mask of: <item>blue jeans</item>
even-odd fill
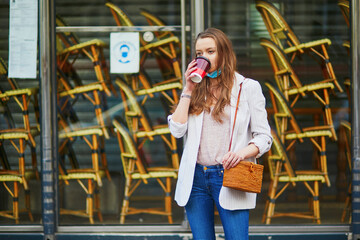
[[[249,216],[249,210],[227,210],[222,208],[219,203],[219,195],[223,180],[223,169],[222,165],[208,166],[203,166],[197,163],[195,171],[193,186],[189,200],[185,208],[194,239],[197,240],[215,240],[214,217],[214,205],[216,205],[224,230],[226,240],[248,240]]]

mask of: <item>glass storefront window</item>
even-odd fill
[[[300,45],[306,54],[299,54],[294,59],[289,49],[285,50],[279,48],[291,66],[286,67],[278,55],[272,50],[271,46],[279,46],[270,36],[265,24],[273,24],[274,29],[280,25],[271,19],[271,7],[276,8],[302,43],[330,40],[332,44],[326,48],[332,68],[343,92],[333,85],[330,90],[327,104],[318,102],[316,94],[324,100],[328,97],[323,95],[325,90],[307,91],[307,96],[294,100],[290,95],[289,104],[297,102],[290,107],[303,131],[307,128],[322,125],[323,108],[330,108],[333,124],[326,124],[334,127],[333,137],[326,137],[323,142],[326,147],[320,154],[316,147],[321,147],[320,134],[313,138],[305,137],[303,143],[296,142],[292,148],[288,146],[293,143],[290,139],[283,142],[290,148],[287,152],[293,168],[298,171],[319,169],[324,171],[324,167],[319,163],[320,155],[325,155],[329,180],[328,184],[320,184],[319,190],[320,214],[322,224],[338,224],[349,221],[349,215],[342,219],[348,187],[351,177],[344,153],[343,121],[349,121],[350,114],[349,101],[346,92],[346,82],[349,77],[349,56],[346,49],[342,45],[344,40],[348,40],[349,31],[340,9],[336,2],[321,4],[315,1],[272,1],[271,5],[264,1],[242,1],[241,4],[231,1],[211,1],[212,26],[222,28],[231,38],[238,57],[238,70],[242,75],[258,80],[262,85],[266,97],[269,115],[273,130],[276,130],[274,116],[275,110],[271,100],[269,88],[265,84],[266,80],[277,87],[276,81],[287,79],[291,82],[295,73],[302,84],[313,84],[317,82],[331,82],[335,77],[329,76],[329,64],[325,70],[328,76],[322,74],[322,69],[325,65],[321,55],[322,50],[316,47],[316,42],[308,43],[315,47],[315,51]],[[274,212],[300,216],[297,212],[312,212],[312,198],[310,193],[314,190],[313,181],[308,181],[309,186],[304,185],[300,180],[295,186],[289,186],[277,199],[277,195],[269,195],[273,189],[280,192],[285,183],[274,183],[269,170],[268,155],[259,159],[265,166],[263,191],[259,195],[256,209],[251,212],[251,224],[261,224],[265,222],[273,224],[310,224],[318,221],[304,218],[272,217],[272,213],[263,211],[269,205],[275,208]],[[282,40],[283,48],[287,48],[286,41],[290,42],[290,38],[274,30]],[[269,23],[261,16],[260,11],[264,11],[267,16]],[[274,61],[272,66],[270,60]]]
[[[184,210],[172,200],[176,182],[176,173],[183,147],[183,139],[176,140],[168,134],[166,118],[182,90],[182,64],[187,64],[191,58],[191,46],[187,43],[186,58],[181,58],[181,12],[180,1],[115,1],[111,4],[93,0],[81,1],[57,0],[56,5],[57,38],[56,42],[58,117],[59,178],[58,185],[59,225],[67,227],[77,225],[138,225],[184,225]],[[271,190],[275,190],[273,168],[267,160],[280,152],[278,147],[258,160],[265,165],[263,188],[257,199],[257,208],[250,213],[250,226],[271,225],[349,224],[350,209],[345,211],[351,177],[348,162],[349,125],[351,113],[349,89],[350,64],[347,44],[349,30],[337,2],[297,1],[271,1],[303,44],[316,41],[332,41],[326,47],[331,69],[321,54],[323,50],[307,48],[296,56],[289,54],[292,50],[278,49],[289,63],[292,71],[277,71],[276,78],[290,81],[295,74],[304,86],[318,82],[329,87],[319,86],[320,91],[301,90],[307,96],[291,97],[286,90],[282,93],[302,131],[311,128],[318,132],[312,138],[304,137],[304,142],[284,140],[285,132],[278,139],[284,146],[290,164],[300,177],[282,181],[289,184],[282,195],[269,197]],[[274,116],[276,111],[272,93],[267,83],[277,86],[274,75],[276,62],[280,55],[271,60],[270,47],[264,43],[271,38],[257,6],[261,1],[222,1],[212,0],[205,5],[210,8],[208,19],[208,26],[220,28],[231,38],[238,61],[238,71],[243,75],[257,80],[261,83],[266,99],[269,118],[274,131],[288,130],[289,122],[277,128]],[[30,137],[23,154],[16,147],[20,141],[0,138],[0,225],[41,224],[41,183],[34,170],[40,170],[40,135],[35,133],[33,142]],[[110,31],[101,28],[125,26],[120,32],[138,32],[140,41],[140,72],[136,74],[110,73]],[[23,111],[15,99],[1,94],[15,87],[8,84],[5,67],[0,67],[0,100],[0,136],[9,129],[24,126],[24,114],[29,114],[29,125],[39,130],[37,98],[40,94],[34,90],[31,94],[28,109]],[[1,178],[4,174],[17,169],[24,155],[29,178],[27,187],[30,191],[30,197],[26,199],[23,182],[19,184],[19,196],[11,197],[8,190],[14,189],[14,182]],[[0,10],[4,17],[1,39],[0,57],[4,60],[4,66],[8,64],[8,21],[9,3],[2,3]],[[29,198],[33,221],[26,211],[19,211],[19,222],[4,216],[18,200],[20,209],[25,208]],[[39,87],[39,79],[15,79],[21,89]],[[319,196],[311,197],[317,189],[314,184],[315,174],[302,174],[304,170],[319,171]],[[297,212],[312,212],[317,207],[321,218],[312,219],[303,217]],[[148,27],[161,25],[176,26],[168,31],[157,31]],[[264,211],[271,205],[278,212],[288,216],[273,217],[270,211]],[[186,22],[190,23],[190,5],[188,0],[186,8]],[[326,130],[328,135],[322,139],[320,132]],[[188,29],[186,35],[189,40],[192,29]],[[283,183],[279,183],[276,190],[280,192]],[[220,218],[216,214],[216,223],[220,226]],[[121,52],[122,56],[126,59],[128,52]],[[343,91],[333,81],[335,77]],[[327,126],[321,128],[324,118]]]
[[[8,77],[9,69],[9,37],[10,29],[9,25],[10,11],[9,2],[5,3],[1,1],[2,28],[0,54],[0,168],[0,225],[29,224],[40,224],[41,218],[41,195],[40,166],[39,162],[40,156],[40,133],[39,110],[39,76],[33,77],[20,76],[19,71],[28,71],[32,70],[36,74],[36,69],[32,68],[26,68],[26,61],[18,68],[18,62],[13,61],[12,70],[12,75],[17,77]],[[13,60],[17,58],[19,51],[26,51],[27,54],[33,50],[36,55],[36,49],[26,48],[18,41],[14,41],[12,51]],[[11,31],[16,32],[16,24],[21,24],[23,20],[14,11],[13,14],[14,27]],[[29,27],[36,27],[37,18],[34,14],[32,18],[28,17],[27,21],[35,23]],[[27,39],[36,46],[36,34],[34,39]],[[35,68],[37,64],[35,61]]]
[[[110,48],[110,32],[79,31],[69,32],[57,32],[57,48],[59,112],[61,118],[59,126],[60,166],[59,196],[60,200],[60,225],[103,223],[116,224],[164,224],[171,223],[180,224],[183,220],[183,210],[173,202],[173,193],[182,145],[182,141],[171,137],[167,128],[167,116],[173,104],[177,103],[182,87],[181,60],[180,1],[169,1],[165,2],[149,1],[102,3],[97,1],[87,2],[83,8],[78,7],[78,2],[61,0],[56,2],[57,26],[83,26],[88,28],[106,26],[140,27],[177,26],[177,31],[159,31],[137,30],[140,38],[140,72],[135,74],[121,74],[111,73],[109,68],[111,51],[118,51]],[[120,62],[132,62],[133,43],[128,40],[120,46]]]

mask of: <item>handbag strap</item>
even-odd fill
[[[231,136],[230,140],[229,149],[228,151],[230,151],[232,143],[234,129],[236,121],[238,108],[239,104],[240,98],[242,87],[243,82],[241,82],[240,85],[240,87],[237,100],[236,108],[235,113],[234,120],[232,128]]]

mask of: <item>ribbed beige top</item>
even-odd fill
[[[230,119],[230,106],[225,106],[223,115],[224,114],[222,118],[223,122],[221,123],[215,121],[212,117],[210,112],[204,112],[202,131],[199,150],[198,155],[197,163],[206,166],[221,164],[223,156],[228,152],[230,137],[231,126]]]

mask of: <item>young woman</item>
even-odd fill
[[[202,56],[208,58],[212,64],[207,76],[199,83],[192,82],[190,75],[196,68],[196,60],[191,61],[185,73],[186,84],[176,109],[168,118],[169,127],[172,135],[178,138],[186,136],[186,141],[180,165],[175,195],[175,199],[180,206],[185,206],[186,212],[194,238],[208,240],[215,239],[214,220],[214,204],[218,210],[225,233],[225,238],[231,240],[248,239],[249,215],[249,209],[255,208],[256,202],[256,194],[238,191],[222,186],[224,168],[228,169],[234,167],[241,161],[254,161],[271,148],[272,139],[265,109],[265,100],[260,85],[257,81],[246,78],[236,72],[236,57],[230,41],[222,31],[214,28],[210,28],[198,35],[195,42],[196,56]],[[240,85],[242,85],[241,96],[230,150],[228,152],[235,111]]]

